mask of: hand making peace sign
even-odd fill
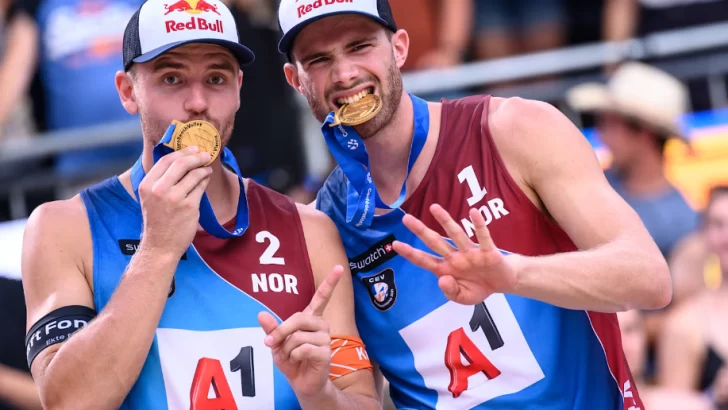
[[[432,250],[442,256],[439,257],[415,248],[405,243],[396,241],[392,244],[396,252],[414,264],[432,272],[439,278],[438,284],[447,298],[458,303],[469,305],[480,303],[493,293],[509,293],[515,286],[517,278],[513,260],[500,252],[494,244],[482,215],[478,210],[470,209],[470,216],[475,228],[475,233],[478,243],[473,243],[461,227],[441,205],[434,204],[429,208],[432,214],[456,246],[452,246],[439,234],[426,226],[423,222],[411,215],[404,215],[403,223]]]
[[[294,314],[285,321],[279,325],[274,317],[268,312],[259,313],[258,320],[267,335],[264,341],[271,349],[275,364],[286,377],[297,395],[314,395],[320,392],[328,381],[330,370],[331,348],[331,342],[328,325],[322,317],[323,313],[344,270],[342,266],[336,265],[319,286],[308,306],[302,311]]]

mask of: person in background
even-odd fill
[[[245,86],[241,89],[241,107],[236,114],[232,138],[228,147],[238,159],[242,174],[250,177],[265,186],[281,193],[289,194],[297,200],[306,203],[314,199],[317,186],[306,190],[307,171],[301,121],[301,110],[296,101],[294,91],[288,86],[284,76],[278,71],[269,68],[282,66],[284,59],[276,50],[279,34],[276,21],[277,0],[226,0],[237,25],[238,34],[256,54],[256,63],[246,68],[244,75]]]
[[[703,392],[712,398],[719,409],[728,409],[728,282],[724,279],[728,278],[728,186],[715,187],[711,192],[705,212],[703,228],[707,248],[717,259],[723,278],[721,285],[718,289],[705,291],[675,309],[667,320],[658,351],[658,382],[667,388]]]
[[[4,277],[0,272],[0,329],[3,329],[0,333],[0,410],[27,410],[42,409],[39,396],[27,365],[24,345],[25,327],[25,316],[26,312],[24,295],[21,281],[14,278]]]
[[[696,393],[677,390],[649,384],[645,379],[647,360],[647,342],[644,318],[637,309],[617,313],[622,340],[622,344],[625,356],[646,409],[667,410],[712,410],[713,406],[707,398]]]
[[[33,27],[33,21],[26,15],[18,12],[17,7],[12,0],[0,0],[0,91],[0,142],[9,138],[25,137],[30,135],[33,130],[26,95],[28,91],[28,86],[36,60],[36,56],[33,52],[37,34]]]
[[[636,37],[644,37],[652,34],[671,30],[687,28],[708,24],[728,21],[728,0],[604,0],[602,32],[603,41],[622,41]],[[708,89],[703,79],[695,79],[687,83],[693,102],[693,108],[698,111],[714,108],[711,103]]]
[[[698,215],[682,195],[668,180],[664,172],[664,150],[669,138],[677,137],[689,143],[679,124],[680,116],[686,113],[689,102],[686,88],[673,76],[654,67],[637,62],[630,62],[622,65],[614,72],[607,85],[592,83],[581,84],[567,91],[567,101],[575,110],[596,114],[598,136],[610,151],[611,164],[606,174],[611,185],[639,215],[664,256],[668,258],[673,248],[683,237],[696,230],[699,220]]]
[[[426,69],[447,68],[463,63],[468,53],[471,44],[472,34],[474,5],[472,0],[394,0],[390,2],[392,13],[400,28],[405,29],[409,34],[411,41],[407,60],[402,67],[403,72]]]
[[[111,80],[122,65],[121,56],[121,40],[125,24],[143,0],[17,0],[19,9],[29,21],[31,37],[39,39],[26,45],[38,61],[37,71],[32,88],[36,119],[40,132],[65,130],[129,120],[128,116],[119,103],[119,98]],[[72,196],[82,187],[94,182],[111,172],[126,168],[138,157],[142,148],[139,138],[132,142],[116,143],[108,146],[61,153],[55,156],[55,171],[63,184],[58,195],[62,197]],[[22,83],[29,78],[21,78]]]
[[[475,25],[475,58],[480,60],[501,58],[524,53],[548,50],[562,46],[566,37],[566,13],[564,0],[542,0],[538,1],[524,0],[474,0],[476,20]]]

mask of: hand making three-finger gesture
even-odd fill
[[[516,270],[513,264],[513,258],[504,255],[494,244],[482,214],[474,209],[470,209],[470,217],[474,225],[477,243],[473,243],[461,227],[441,205],[434,204],[429,208],[432,214],[455,245],[451,245],[448,241],[435,231],[429,228],[420,220],[409,214],[404,216],[403,223],[434,252],[441,256],[436,256],[399,241],[392,243],[395,251],[415,265],[433,272],[439,279],[438,283],[447,298],[460,304],[476,304],[481,302],[493,293],[507,293],[513,290],[516,284]]]
[[[336,265],[319,286],[308,306],[302,311],[294,314],[279,325],[274,317],[268,312],[259,313],[258,320],[267,335],[264,341],[271,350],[275,364],[288,380],[295,393],[299,396],[313,396],[320,392],[329,380],[331,353],[331,342],[328,325],[322,317],[323,313],[333,294],[335,288],[344,271],[342,266]]]

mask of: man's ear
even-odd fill
[[[406,61],[408,54],[409,45],[410,41],[408,34],[404,29],[400,29],[392,35],[391,41],[393,49],[393,52],[398,68],[402,68]]]
[[[284,66],[284,73],[287,81],[291,87],[292,87],[301,94],[303,94],[303,90],[301,88],[300,80],[297,67],[292,63],[286,63]]]
[[[134,92],[132,74],[124,71],[118,71],[115,76],[115,83],[122,105],[129,114],[134,115],[138,113],[139,109]]]

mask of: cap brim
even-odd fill
[[[165,53],[176,48],[189,44],[198,43],[202,43],[218,45],[226,48],[231,51],[241,67],[251,64],[255,59],[254,53],[246,47],[236,42],[219,39],[195,39],[191,40],[170,43],[149,51],[134,59],[133,60],[134,63],[145,63],[151,61]]]
[[[308,25],[314,22],[322,19],[328,17],[345,14],[355,14],[364,16],[372,19],[386,27],[391,29],[387,21],[378,16],[365,12],[349,10],[327,13],[320,16],[314,17],[304,21],[293,27],[287,32],[284,34],[279,42],[278,49],[280,53],[287,54],[290,52],[295,38],[300,31]]]

